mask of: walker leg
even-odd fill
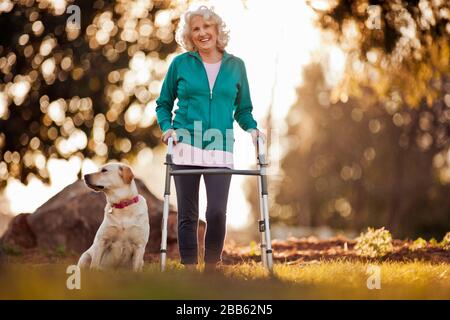
[[[264,267],[267,268],[267,262],[266,251],[267,245],[266,247],[265,226],[264,219],[263,200],[261,188],[261,181],[259,177],[258,178],[258,189],[259,197],[260,219],[258,222],[258,226],[260,234],[260,239],[261,257],[261,261]]]
[[[258,181],[260,200],[261,222],[260,220],[261,243],[263,265],[271,272],[273,271],[273,259],[271,243],[270,226],[270,219],[268,207],[268,198],[267,175],[267,164],[263,146],[262,138],[258,138],[257,142],[258,164],[260,175]]]
[[[263,207],[265,227],[265,231],[266,251],[267,267],[270,272],[274,271],[273,270],[273,256],[271,244],[270,225],[269,219],[268,204],[268,195],[266,194],[264,195],[263,196]]]
[[[160,253],[160,267],[162,272],[165,271],[166,264],[167,244],[167,236],[168,222],[169,200],[169,195],[164,195],[164,204],[163,209],[162,228],[161,246]]]
[[[260,177],[261,190],[260,197],[260,203],[262,204],[261,209],[263,217],[260,223],[260,230],[262,237],[262,242],[261,246],[265,251],[265,255],[261,256],[265,258],[265,262],[262,263],[271,273],[273,269],[273,259],[271,243],[270,224],[268,205],[267,179],[265,172]],[[263,243],[266,246],[263,248]]]
[[[171,179],[170,170],[172,162],[172,142],[170,137],[169,142],[169,152],[166,156],[166,163],[165,186],[163,210],[161,228],[161,238],[160,261],[160,267],[162,272],[165,271],[166,266],[167,244],[168,225],[169,207],[169,199],[170,195]]]

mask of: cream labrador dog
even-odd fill
[[[80,268],[102,269],[121,268],[127,268],[137,271],[141,270],[144,263],[143,258],[150,231],[148,215],[148,209],[145,198],[138,193],[133,174],[129,166],[116,163],[110,163],[101,167],[99,172],[84,175],[85,182],[88,187],[98,192],[103,192],[106,196],[107,202],[104,214],[104,219],[97,232],[92,246],[82,254],[78,262]]]

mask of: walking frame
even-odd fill
[[[268,202],[267,173],[267,168],[268,164],[264,150],[264,139],[258,135],[256,148],[257,166],[257,170],[243,170],[221,169],[211,168],[213,169],[202,169],[176,170],[172,169],[173,161],[172,162],[173,150],[173,137],[168,138],[168,151],[166,155],[166,162],[165,185],[162,224],[162,231],[160,255],[160,263],[161,271],[165,271],[166,267],[167,245],[168,220],[169,210],[169,200],[171,184],[171,176],[180,175],[203,174],[219,174],[252,175],[258,177],[258,189],[260,204],[260,220],[258,221],[261,240],[261,258],[263,266],[271,273],[273,269],[273,262],[271,242]]]

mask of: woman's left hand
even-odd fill
[[[257,142],[257,138],[258,136],[262,137],[263,141],[265,142],[267,141],[266,136],[264,133],[257,129],[252,129],[250,133],[251,134],[253,143],[256,148]]]

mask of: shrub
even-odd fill
[[[441,243],[441,246],[446,250],[450,250],[450,231],[448,232],[447,232],[443,239]]]
[[[427,241],[424,239],[420,237],[419,238],[415,240],[409,248],[413,251],[420,249],[426,248],[427,246]]]
[[[65,257],[67,254],[65,246],[61,244],[60,244],[55,248],[55,252],[58,256],[62,257]]]
[[[383,227],[379,229],[375,229],[369,227],[366,233],[361,233],[356,240],[357,242],[355,246],[356,253],[361,256],[374,258],[378,257],[382,257],[393,250],[392,239],[391,233]]]
[[[440,245],[438,241],[434,238],[431,238],[429,241],[429,245],[432,247],[438,248],[439,246],[440,248]]]
[[[255,241],[251,241],[250,244],[250,248],[249,255],[252,256],[259,256],[260,254],[260,247]]]
[[[0,243],[0,251],[2,251],[7,255],[14,256],[18,256],[22,255],[22,251],[20,247],[12,244]]]

